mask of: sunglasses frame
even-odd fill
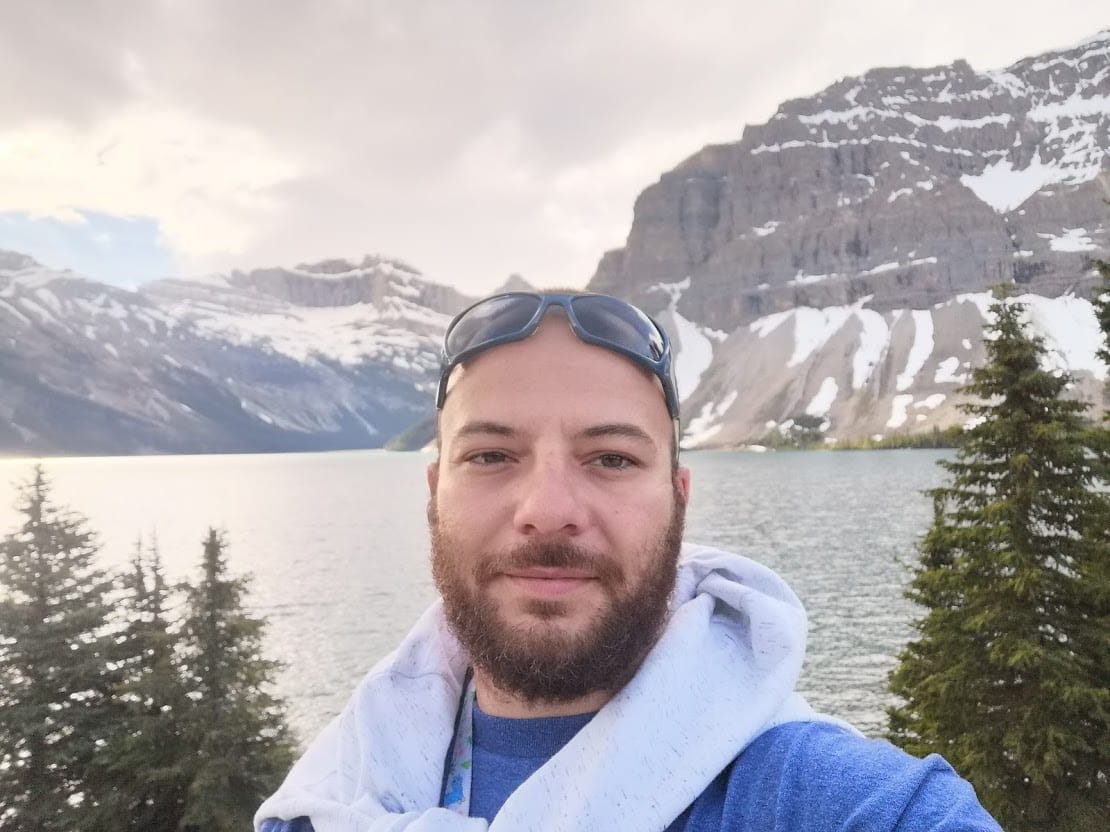
[[[448,378],[455,367],[485,350],[527,338],[535,332],[546,313],[554,306],[564,310],[573,333],[583,342],[603,348],[627,358],[655,375],[662,384],[668,412],[675,422],[679,421],[680,405],[673,370],[673,358],[669,336],[655,320],[633,305],[612,296],[598,293],[570,294],[566,293],[509,292],[490,296],[474,303],[454,317],[445,332],[436,402],[437,410],[442,409],[446,396]],[[583,327],[573,308],[574,301],[593,297],[604,298],[629,308],[652,326],[662,341],[662,351],[659,359],[654,359],[601,337],[592,334]],[[516,331],[487,340],[453,355],[448,353],[447,346],[451,334],[457,324],[476,308],[492,301],[513,297],[539,299],[538,307],[528,322]]]

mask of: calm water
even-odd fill
[[[156,536],[169,576],[177,579],[194,574],[208,526],[227,531],[231,571],[253,573],[251,608],[269,618],[268,653],[288,664],[278,681],[299,736],[309,738],[342,706],[363,672],[394,646],[435,595],[428,572],[424,455],[366,451],[328,454],[57,459],[45,463],[57,499],[87,517],[102,544],[104,565],[125,564],[138,536]],[[937,451],[872,451],[866,452],[756,454],[697,452],[684,457],[693,472],[693,500],[687,517],[688,539],[718,546],[764,562],[785,577],[806,604],[810,619],[810,645],[801,687],[817,708],[844,717],[872,735],[883,730],[886,675],[908,634],[913,609],[901,596],[914,543],[930,522],[931,508],[920,492],[941,482]],[[0,534],[15,529],[14,484],[30,476],[28,461],[0,460]]]

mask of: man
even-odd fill
[[[683,521],[692,481],[677,457],[678,402],[667,336],[648,316],[621,301],[604,295],[512,293],[485,299],[456,317],[447,331],[438,396],[438,458],[427,468],[434,577],[441,596],[396,651],[367,675],[343,713],[320,735],[255,819],[263,832],[338,832],[458,830],[738,830],[999,830],[967,785],[938,757],[920,761],[810,710],[794,691],[804,652],[805,617],[797,598],[775,574],[739,556],[682,544]]]

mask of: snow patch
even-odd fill
[[[1030,109],[1028,117],[1033,120],[1043,122],[1057,122],[1064,118],[1075,119],[1087,116],[1101,117],[1110,110],[1110,95],[1106,94],[1084,97],[1077,93],[1062,101],[1041,104]]]
[[[912,394],[900,394],[893,397],[891,416],[885,426],[889,428],[897,428],[902,426],[906,422],[908,415],[908,407],[912,403],[914,398]]]
[[[974,119],[962,119],[941,115],[934,122],[943,132],[950,132],[957,129],[971,129],[980,128],[990,124],[1009,124],[1012,118],[1008,113],[998,115],[989,115]]]
[[[824,274],[805,274],[799,270],[793,279],[788,281],[787,285],[803,285],[822,282],[832,278],[836,278],[840,276],[838,273]]]
[[[964,384],[967,380],[967,374],[956,372],[961,368],[962,363],[958,357],[952,356],[940,362],[934,377],[934,384],[947,383]]]
[[[861,389],[870,378],[886,350],[889,336],[889,328],[883,316],[874,310],[866,309],[856,310],[856,316],[861,325],[860,342],[852,360],[852,387],[856,390]]]
[[[952,300],[942,305],[947,305],[953,303],[971,303],[977,307],[983,320],[988,323],[993,321],[993,317],[990,308],[994,301],[993,296],[988,292],[981,292],[979,293],[966,293],[958,295]]]
[[[860,272],[861,275],[873,275],[895,270],[900,267],[897,261],[892,262],[888,262]]]
[[[793,367],[802,363],[825,344],[845,323],[854,310],[853,307],[830,307],[823,309],[816,309],[808,307],[799,307],[791,311],[795,318],[795,349],[786,367]]]
[[[702,376],[711,364],[713,357],[713,345],[700,326],[688,320],[672,309],[674,327],[671,334],[676,354],[674,361],[679,400],[684,400],[697,388]]]
[[[1027,168],[1020,170],[1014,170],[1011,162],[1007,158],[986,167],[982,173],[974,176],[965,174],[960,177],[960,182],[971,190],[980,200],[988,205],[998,213],[1003,214],[1015,209],[1038,191],[1055,181],[1054,170],[1042,164],[1039,155]]]
[[[754,333],[761,339],[765,338],[794,315],[795,310],[788,310],[783,312],[775,313],[765,316],[754,321],[749,326],[749,330]]]
[[[1105,381],[1108,376],[1108,368],[1096,355],[1103,342],[1103,336],[1093,307],[1089,301],[1069,294],[1054,298],[1048,298],[1028,293],[1016,299],[1026,305],[1028,317],[1035,331],[1044,338],[1047,352],[1047,369],[1090,372],[1098,381]]]
[[[925,409],[934,410],[944,402],[946,395],[942,393],[937,393],[931,395],[924,399],[914,403],[914,409]]]
[[[1087,300],[1068,294],[1053,298],[1032,294],[1026,294],[1010,299],[1026,306],[1031,332],[1044,338],[1047,352],[1046,369],[1088,372],[1101,382],[1108,378],[1108,368],[1096,355],[1103,338],[1093,306]],[[977,306],[984,321],[988,324],[993,322],[994,317],[989,308],[996,301],[989,292],[962,294],[949,303],[972,303]],[[953,366],[952,381],[960,381]],[[970,341],[964,340],[965,349],[971,349]]]
[[[718,422],[738,398],[738,391],[733,391],[722,400],[716,403],[709,402],[704,405],[698,415],[690,420],[681,443],[681,447],[686,448],[695,446],[709,439],[721,431],[721,426]]]
[[[713,357],[713,347],[709,336],[719,334],[690,321],[677,312],[677,304],[683,293],[690,285],[690,278],[686,277],[683,281],[667,284],[657,284],[651,288],[666,292],[670,297],[669,314],[673,322],[670,332],[674,356],[674,368],[680,402],[684,400],[697,388],[702,376],[711,364]]]
[[[825,416],[829,411],[837,396],[839,389],[837,384],[834,378],[830,376],[825,378],[818,392],[810,402],[805,411],[808,415],[815,416]]]
[[[1089,232],[1084,228],[1064,228],[1061,236],[1044,233],[1038,233],[1038,237],[1048,240],[1051,250],[1059,252],[1079,252],[1095,250],[1097,247],[1089,236]]]
[[[912,314],[915,327],[914,340],[910,350],[905,369],[897,378],[896,387],[898,391],[903,391],[908,389],[912,386],[914,379],[932,353],[934,345],[934,329],[931,311],[925,310],[913,310]]]

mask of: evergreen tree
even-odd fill
[[[144,553],[141,539],[136,545],[130,572],[124,575],[126,625],[120,637],[120,662],[125,678],[115,692],[122,707],[120,716],[102,756],[98,805],[86,817],[85,830],[135,830],[143,832],[176,832],[183,817],[192,754],[184,735],[184,724],[194,703],[188,698],[177,648],[178,636],[169,619],[170,593],[165,581],[156,542]]]
[[[928,610],[916,624],[918,636],[901,654],[890,685],[904,703],[889,710],[891,739],[914,754],[940,752],[976,786],[979,796],[1009,832],[1046,829],[1102,830],[1110,797],[1110,667],[1106,653],[1110,638],[1110,495],[1100,487],[1083,403],[1062,398],[1070,379],[1042,370],[1043,345],[1022,329],[1023,305],[1001,299],[991,307],[996,319],[986,337],[988,360],[965,389],[980,401],[963,407],[976,420],[954,460],[942,462],[950,483],[933,491],[935,521],[920,545],[920,560],[907,595]]]
[[[1098,353],[1103,362],[1110,368],[1110,261],[1098,261],[1096,265],[1102,277],[1102,286],[1094,292],[1094,305],[1099,323],[1104,337],[1102,346]],[[1110,388],[1110,376],[1107,380],[1107,387]],[[1105,415],[1110,419],[1110,411]]]
[[[47,476],[40,465],[19,491],[18,506],[23,518],[21,527],[0,541],[0,830],[26,832],[76,829],[96,790],[88,787],[97,750],[113,717],[110,692],[116,678],[111,662],[111,640],[104,635],[111,581],[94,563],[98,548],[83,519],[52,504]]]
[[[293,747],[280,702],[268,692],[277,663],[263,658],[261,650],[262,621],[247,614],[242,604],[249,580],[228,577],[223,537],[211,528],[204,543],[201,582],[187,590],[187,614],[184,631],[187,647],[186,668],[195,706],[190,713],[185,735],[194,752],[183,828],[200,832],[230,832],[249,828],[254,810],[275,789],[293,761]]]
[[[1101,286],[1095,289],[1092,300],[1103,337],[1101,346],[1097,355],[1110,370],[1110,261],[1097,261],[1096,265],[1102,276]],[[1101,426],[1093,429],[1094,437],[1093,443],[1099,456],[1100,476],[1104,482],[1110,483],[1110,375],[1108,375],[1103,393],[1103,416]],[[1110,530],[1102,529],[1103,533],[1110,534]]]

